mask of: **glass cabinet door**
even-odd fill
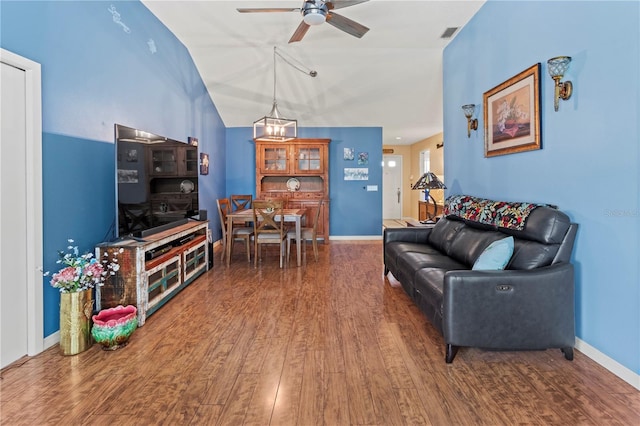
[[[177,164],[176,153],[175,149],[171,148],[167,149],[151,149],[152,165],[151,174],[156,175],[175,175],[177,172]]]
[[[296,148],[296,161],[295,165],[296,169],[296,173],[317,173],[324,169],[323,168],[321,153],[321,147],[317,146],[301,146]]]
[[[199,163],[197,149],[195,148],[186,148],[185,153],[185,175],[197,175],[198,171],[198,167]]]
[[[264,146],[262,152],[262,162],[261,164],[262,172],[267,173],[288,173],[289,169],[288,164],[288,146]]]

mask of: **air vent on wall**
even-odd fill
[[[448,27],[443,33],[441,36],[442,39],[447,39],[452,37],[454,33],[458,30],[459,27]]]

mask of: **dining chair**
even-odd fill
[[[253,207],[254,237],[254,266],[257,266],[258,256],[261,258],[261,251],[260,244],[279,244],[280,269],[283,267],[283,263],[285,248],[285,243],[287,232],[284,222],[283,205],[282,201],[273,201],[253,200]]]
[[[230,196],[231,204],[231,211],[243,210],[252,208],[253,196],[250,194],[233,194]],[[253,224],[249,221],[243,221],[239,222],[236,220],[233,225],[238,225],[246,227],[253,227]]]
[[[232,211],[248,209],[251,209],[253,198],[252,194],[242,195],[236,194],[232,194],[230,197]]]
[[[315,213],[312,227],[304,227],[300,229],[301,241],[303,244],[303,252],[305,260],[306,258],[306,251],[307,241],[311,241],[314,253],[314,256],[316,263],[318,260],[317,231],[320,218],[320,213],[322,208],[323,200],[321,199],[318,203]],[[289,230],[287,233],[287,261],[289,260],[291,244],[291,240],[296,241],[296,234],[295,230]]]
[[[231,204],[228,198],[216,199],[222,232],[222,254],[221,258],[224,263],[227,248],[227,244],[231,244],[230,251],[233,254],[233,244],[235,240],[244,240],[247,254],[247,261],[250,261],[250,242],[251,238],[254,234],[252,227],[240,226],[232,226],[232,236],[227,236],[227,215],[230,211]]]

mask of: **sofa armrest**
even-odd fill
[[[428,237],[433,227],[405,227],[403,228],[385,228],[383,234],[383,243],[398,241],[426,244],[428,240]]]
[[[573,348],[575,341],[574,297],[574,276],[573,265],[569,263],[559,263],[551,266],[529,270],[477,271],[450,271],[445,274],[443,293],[443,332],[446,343],[450,345],[498,349],[520,349]]]

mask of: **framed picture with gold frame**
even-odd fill
[[[538,63],[488,91],[483,94],[484,109],[485,157],[490,157],[526,151],[541,149],[540,83],[540,63]]]

